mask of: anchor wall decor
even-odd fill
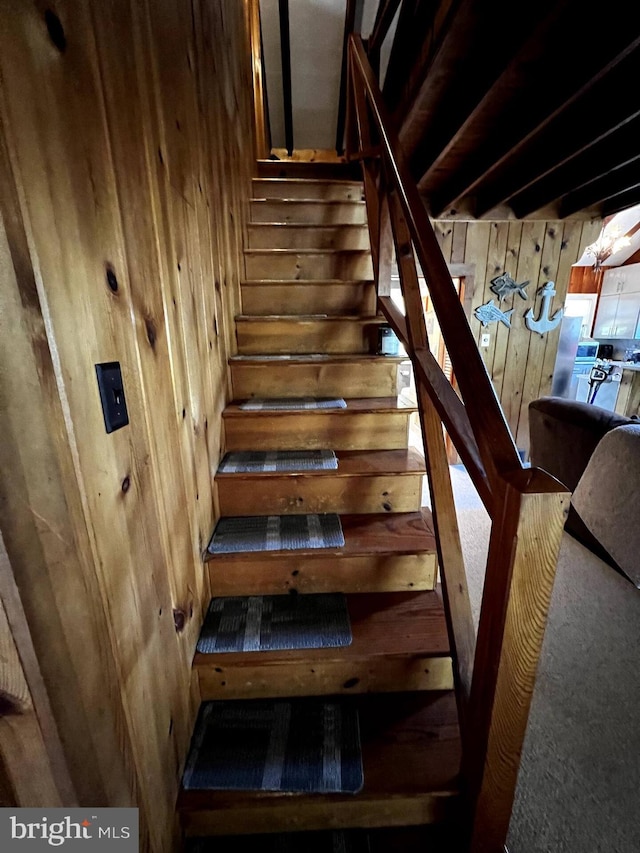
[[[538,320],[534,319],[533,309],[530,308],[524,315],[526,326],[530,331],[538,333],[542,335],[558,326],[564,314],[564,308],[558,309],[552,317],[549,316],[550,306],[555,295],[556,295],[555,286],[553,281],[548,281],[538,292],[542,297],[542,303],[540,316]]]

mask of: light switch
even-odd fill
[[[488,333],[482,333],[481,338],[481,347],[484,348],[489,347],[490,343],[490,334]]]
[[[98,384],[104,419],[106,432],[110,433],[123,427],[129,423],[128,415],[120,365],[117,361],[95,365]]]

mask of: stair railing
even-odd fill
[[[473,853],[502,853],[506,840],[526,726],[552,590],[568,497],[562,485],[541,470],[524,467],[467,321],[434,232],[400,148],[361,38],[352,34],[349,43],[349,106],[346,132],[348,157],[361,160],[379,308],[404,346],[413,365],[436,535],[442,587],[451,647],[463,753],[461,772],[469,850]],[[483,596],[477,638],[473,623],[442,426],[448,432],[492,520]],[[458,397],[430,350],[419,286],[416,258],[425,278],[460,391]],[[404,315],[390,297],[390,277],[394,251],[405,305]]]

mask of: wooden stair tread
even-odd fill
[[[256,286],[266,287],[271,286],[282,286],[286,285],[295,286],[304,285],[308,286],[331,285],[352,285],[373,284],[374,282],[370,279],[266,279],[246,279],[241,281],[241,286],[245,287]]]
[[[395,356],[387,355],[365,354],[296,354],[288,356],[269,354],[237,355],[229,357],[229,364],[267,364],[271,362],[279,364],[286,364],[290,363],[315,364],[321,365],[326,363],[333,364],[340,364],[356,362],[377,362],[381,363],[390,362],[400,363],[408,360],[408,356],[402,355]]]
[[[354,205],[364,207],[366,201],[358,199],[320,199],[312,197],[306,198],[285,198],[278,197],[274,198],[250,198],[251,203],[260,205],[265,203],[270,204],[294,205],[299,203],[329,206],[344,205]]]
[[[414,448],[395,450],[341,451],[335,452],[338,459],[338,468],[294,471],[232,472],[216,472],[216,479],[236,479],[282,477],[301,478],[323,476],[331,476],[335,477],[374,474],[387,473],[397,475],[421,473],[425,473],[425,461],[423,455]]]
[[[321,178],[295,178],[267,177],[253,177],[251,183],[260,185],[279,184],[285,184],[289,183],[303,185],[340,185],[357,188],[362,188],[364,183],[360,180],[345,178],[341,179]]]
[[[299,178],[305,180],[312,179],[335,180],[362,181],[362,171],[359,163],[336,160],[288,160],[258,159],[256,162],[258,178]]]
[[[237,401],[229,403],[223,412],[223,417],[285,416],[328,415],[343,416],[355,413],[369,413],[402,412],[408,414],[417,410],[415,406],[399,397],[375,397],[373,398],[354,398],[346,399],[346,408],[322,409],[278,410],[244,410],[240,408],[242,401]]]
[[[311,666],[314,661],[338,660],[345,661],[394,656],[410,657],[427,655],[434,656],[446,656],[450,653],[442,599],[437,591],[348,595],[347,600],[353,636],[352,645],[342,647],[258,652],[196,653],[193,666],[198,668],[242,666],[251,667],[258,665],[270,666],[281,662],[308,661]]]
[[[343,315],[313,314],[268,314],[262,315],[240,314],[235,317],[235,321],[260,323],[271,322],[321,322],[326,321],[327,323],[338,322],[361,324],[375,324],[386,323],[386,319],[380,315]]]
[[[326,558],[328,556],[371,556],[393,554],[435,553],[436,545],[432,517],[429,508],[423,507],[419,512],[383,514],[383,513],[340,515],[345,541],[343,548],[302,549],[291,551],[240,552],[221,554],[206,554],[205,561],[222,561],[226,564],[245,560],[254,561],[257,556],[268,561],[277,561],[287,557],[306,559],[310,557]]]
[[[364,248],[359,249],[349,248],[288,248],[272,247],[270,248],[256,248],[243,250],[245,255],[302,255],[306,256],[313,255],[370,255],[370,248]]]
[[[318,224],[299,222],[280,222],[276,223],[254,222],[249,222],[248,227],[255,230],[268,229],[281,229],[285,230],[300,229],[319,231],[327,230],[331,231],[342,230],[346,229],[351,230],[355,229],[361,231],[368,230],[367,223],[347,223],[342,225],[330,224]],[[306,199],[285,199],[283,200],[297,201]],[[278,199],[269,199],[272,201]],[[315,251],[322,251],[318,249]]]
[[[247,833],[282,829],[363,826],[382,826],[431,823],[454,816],[456,806],[460,757],[460,744],[455,700],[452,692],[361,695],[349,697],[359,711],[365,786],[359,794],[298,794],[256,791],[245,792],[227,791],[181,790],[177,801],[186,834]]]

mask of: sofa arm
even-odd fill
[[[593,405],[557,397],[543,397],[529,403],[530,456],[531,464],[545,470],[565,485],[570,491],[574,491],[595,449],[604,435],[616,427],[634,423],[630,419]]]
[[[589,531],[636,586],[640,587],[640,526],[638,522],[638,485],[640,481],[640,424],[624,426],[612,430],[603,438],[593,455],[574,493],[572,500],[573,507]]]

